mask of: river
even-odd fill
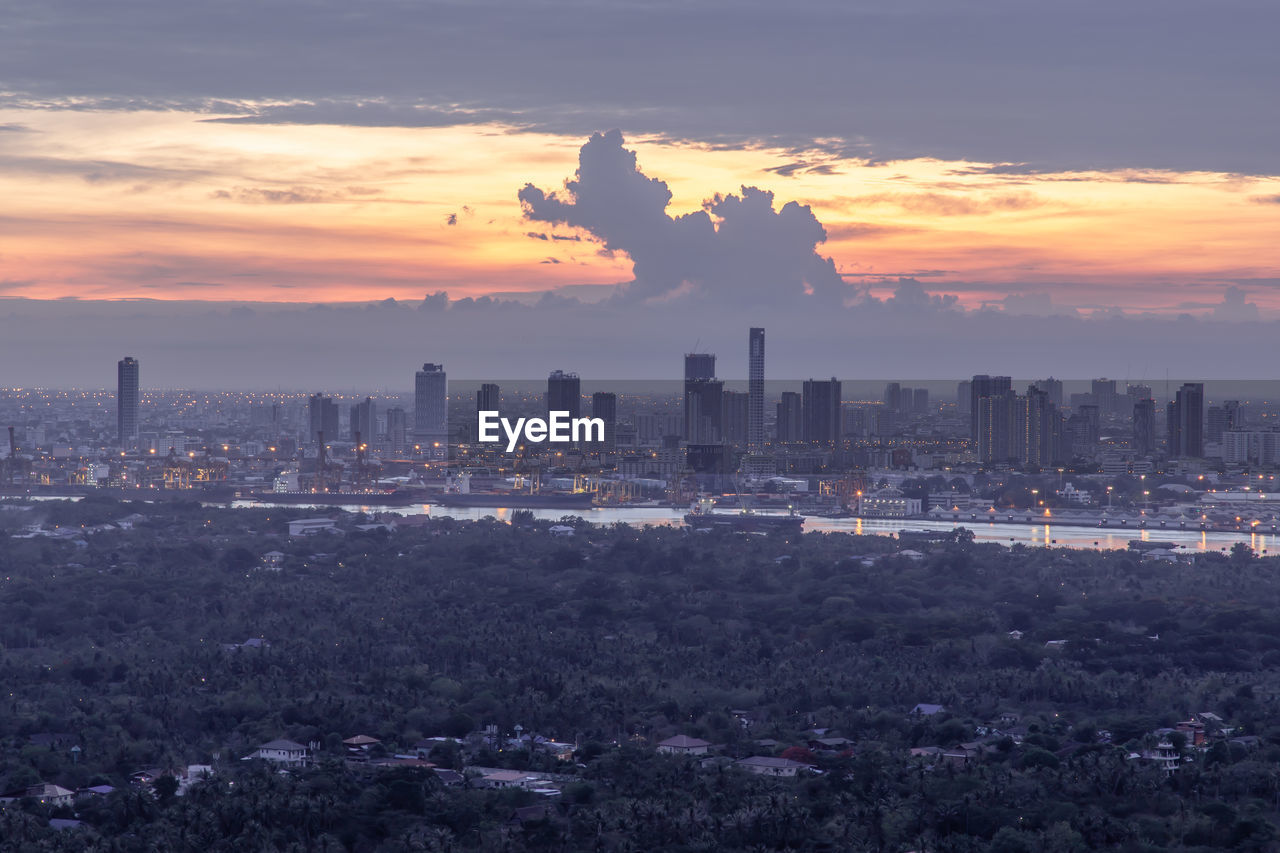
[[[1127,548],[1129,542],[1135,539],[1171,542],[1193,551],[1227,551],[1238,542],[1248,544],[1258,554],[1274,553],[1280,543],[1276,534],[1239,534],[1235,533],[1164,530],[1144,531],[1014,523],[980,523],[958,524],[940,521],[908,519],[830,519],[810,516],[805,519],[805,531],[841,532],[862,535],[894,535],[901,529],[948,531],[962,525],[974,533],[976,541],[997,543],[1008,546],[1016,544],[1098,550]],[[606,525],[620,522],[640,526],[677,526],[683,524],[684,511],[663,507],[606,507],[580,510],[530,509],[535,519],[555,521],[567,515],[578,516],[593,524]],[[462,520],[479,520],[490,516],[504,521],[510,518],[511,510],[491,507],[465,508],[416,504],[404,507],[342,505],[343,510],[406,515],[424,515]],[[232,507],[276,507],[299,508],[296,504],[277,505],[234,500]],[[316,507],[321,513],[334,507]]]

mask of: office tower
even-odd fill
[[[616,445],[617,407],[617,399],[616,394],[607,392],[597,392],[592,395],[592,417],[604,420],[604,440],[597,445],[601,451],[612,451]]]
[[[1009,387],[999,391],[992,390],[974,398],[976,450],[979,461],[984,463],[1003,462],[1016,458],[1015,443],[1017,396]],[[974,391],[977,396],[980,379],[989,381],[990,377],[974,377]],[[983,390],[989,390],[991,385],[983,385]],[[1000,377],[1008,383],[1009,377]]]
[[[783,392],[780,401],[777,405],[776,432],[778,443],[784,443],[797,442],[803,439],[802,394],[795,392]]]
[[[1104,378],[1091,380],[1091,393],[1093,397],[1093,404],[1097,406],[1102,414],[1114,414],[1117,410],[1117,400],[1116,381]]]
[[[501,396],[500,395],[500,388],[497,384],[489,383],[484,383],[480,387],[476,395],[476,404],[477,412],[488,411],[500,411]]]
[[[929,390],[922,388],[915,388],[913,394],[911,408],[914,414],[926,414],[929,410]]]
[[[1174,400],[1168,404],[1167,415],[1168,455],[1172,458],[1199,458],[1203,456],[1203,383],[1184,383],[1177,392]]]
[[[693,380],[710,380],[716,378],[716,355],[709,353],[686,353],[684,367],[684,377],[686,381]]]
[[[1131,447],[1138,456],[1149,456],[1155,453],[1156,442],[1155,401],[1148,396],[1144,398],[1134,398]],[[1133,385],[1128,393],[1133,394]]]
[[[376,405],[371,398],[367,398],[363,401],[350,407],[350,437],[354,441],[358,436],[363,443],[371,445],[374,441],[377,423]]]
[[[747,442],[749,429],[749,393],[726,391],[722,395],[722,404],[723,410],[722,419],[724,439],[727,443],[743,444]]]
[[[545,399],[546,412],[559,411],[568,412],[570,418],[577,418],[581,416],[581,397],[579,376],[575,373],[567,373],[560,370],[554,370],[548,377]]]
[[[758,327],[751,327],[749,333],[749,351],[748,428],[747,443],[751,453],[758,453],[762,451],[764,443],[764,387],[765,365],[765,329]]]
[[[316,393],[309,398],[308,407],[308,442],[314,444],[319,440],[319,436],[322,431],[326,442],[331,442],[339,439],[339,410],[337,404],[329,397]]]
[[[1210,442],[1220,443],[1225,432],[1233,429],[1239,425],[1239,400],[1228,400],[1217,406],[1208,407],[1206,418],[1205,441]]]
[[[1060,408],[1063,404],[1063,384],[1061,380],[1051,377],[1041,380],[1035,381],[1035,387],[1047,394],[1049,402],[1054,406]]]
[[[970,415],[972,410],[972,382],[967,380],[961,381],[957,384],[956,402],[959,415],[966,417]]]
[[[414,442],[418,453],[430,459],[443,460],[448,458],[448,429],[447,376],[442,364],[424,363],[422,370],[415,372],[414,428]]]
[[[840,425],[841,383],[834,377],[828,381],[808,380],[803,385],[802,405],[804,441],[829,446],[833,445],[840,437]]]
[[[140,397],[139,384],[139,362],[131,356],[127,356],[118,362],[117,403],[117,419],[119,446],[128,451],[136,446],[138,434]]]
[[[883,401],[886,407],[889,411],[898,412],[902,410],[902,388],[898,382],[886,383],[883,397]]]
[[[386,410],[385,417],[386,421],[385,448],[388,453],[398,456],[404,455],[408,449],[407,413],[403,408],[393,407]]]
[[[690,444],[709,444],[723,440],[722,419],[722,404],[723,383],[715,379],[715,355],[707,353],[693,353],[685,355],[682,437]]]
[[[979,402],[984,398],[1007,394],[1012,389],[1011,377],[1005,376],[974,375],[970,384],[970,433],[976,442],[981,442],[980,417],[982,408]],[[977,454],[982,458],[982,451]]]

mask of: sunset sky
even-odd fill
[[[1280,119],[1273,105],[1280,64],[1269,41],[1280,16],[1270,3],[1086,2],[1058,8],[1000,0],[971,6],[927,0],[892,3],[583,2],[347,3],[330,2],[181,4],[113,2],[7,3],[0,31],[0,288],[11,325],[37,300],[167,300],[188,303],[356,303],[492,297],[532,303],[550,293],[587,303],[622,300],[701,312],[718,295],[771,308],[824,298],[849,310],[891,299],[899,289],[956,312],[1069,317],[1162,316],[1245,323],[1280,319]]]

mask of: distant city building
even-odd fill
[[[1003,398],[1012,388],[1012,379],[1007,376],[974,375],[970,384],[970,436],[981,445],[985,441],[988,450],[997,445],[1008,446],[1000,430],[1005,418],[1011,418],[1011,413],[1001,410],[997,412],[992,407],[1000,408],[1000,403],[987,405],[987,424],[984,430],[980,421],[984,407],[981,401],[985,399]],[[979,450],[979,459],[983,459],[983,452]]]
[[[1236,428],[1239,424],[1239,400],[1226,400],[1221,405],[1208,407],[1206,417],[1205,440],[1209,442],[1220,443],[1225,432]]]
[[[1051,405],[1060,408],[1063,404],[1063,385],[1062,381],[1051,376],[1046,379],[1036,381],[1035,386],[1046,394]]]
[[[1177,392],[1175,399],[1168,404],[1167,411],[1168,454],[1169,458],[1203,458],[1204,422],[1204,383],[1184,383]]]
[[[136,448],[139,429],[140,389],[139,362],[131,356],[127,356],[118,362],[117,389],[117,423],[120,448],[127,450]]]
[[[616,445],[617,409],[617,394],[606,392],[597,392],[592,394],[592,408],[591,417],[603,420],[605,425],[603,442],[599,443],[599,449],[603,451],[613,451]]]
[[[442,364],[424,363],[422,370],[415,372],[414,425],[414,442],[418,453],[429,459],[443,460],[448,458],[448,427],[447,376]]]
[[[804,441],[811,443],[830,446],[840,439],[841,383],[834,377],[829,380],[808,380],[803,384],[802,404]]]
[[[687,442],[695,444],[708,444],[723,441],[723,383],[715,378],[715,355],[708,353],[685,354],[683,400],[683,428],[682,435]]]
[[[384,447],[388,453],[398,456],[405,455],[408,451],[409,445],[408,436],[407,413],[403,408],[397,407],[387,408],[385,415],[386,427]]]
[[[788,443],[801,441],[803,437],[802,402],[802,394],[795,392],[783,392],[780,401],[777,405],[776,420],[776,433],[777,441],[781,443]]]
[[[1227,430],[1222,437],[1222,461],[1227,464],[1238,465],[1253,465],[1265,467],[1274,467],[1280,464],[1280,430]]]
[[[340,437],[338,433],[339,425],[339,410],[337,405],[331,398],[319,393],[314,393],[308,400],[308,443],[316,444],[322,431],[326,442],[337,441]]]
[[[928,413],[930,406],[929,393],[928,389],[922,388],[915,388],[913,392],[911,409],[914,414],[924,414]]]
[[[956,396],[957,410],[960,416],[970,416],[972,412],[973,399],[972,394],[972,381],[965,380],[958,383]]]
[[[489,383],[485,383],[480,386],[476,396],[476,404],[477,412],[484,411],[501,411],[501,399],[500,388],[497,384]]]
[[[581,416],[581,399],[580,380],[578,374],[559,370],[555,370],[548,377],[546,394],[544,399],[546,412],[557,411],[568,411],[571,418],[577,418]]]
[[[1133,412],[1133,425],[1131,447],[1138,456],[1152,456],[1156,450],[1156,430],[1155,401],[1149,397],[1134,397]],[[1134,393],[1133,386],[1130,386],[1130,397]]]
[[[765,367],[765,328],[753,327],[749,331],[748,416],[747,442],[751,453],[758,453],[762,450],[764,442],[764,389]]]
[[[748,440],[749,428],[749,393],[724,391],[722,395],[722,404],[723,412],[722,419],[724,438],[726,442],[736,444],[746,444]]]
[[[353,441],[358,439],[363,443],[372,445],[376,436],[377,420],[377,407],[371,398],[367,397],[364,401],[352,406],[350,410],[350,436]]]
[[[900,384],[896,382],[892,382],[886,384],[883,396],[883,401],[886,408],[891,411],[896,412],[902,411],[902,389]]]

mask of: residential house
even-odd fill
[[[308,762],[308,748],[298,743],[285,739],[277,739],[259,746],[256,751],[244,760],[261,759],[286,767],[298,767],[305,766]]]
[[[753,774],[777,777],[795,777],[800,771],[810,769],[808,765],[786,758],[763,756],[753,756],[737,761],[735,765]]]
[[[711,745],[708,741],[683,735],[678,735],[660,742],[656,747],[659,752],[671,754],[696,755],[705,755]]]
[[[289,536],[293,538],[325,534],[337,534],[341,532],[333,519],[327,518],[296,519],[288,522]]]

